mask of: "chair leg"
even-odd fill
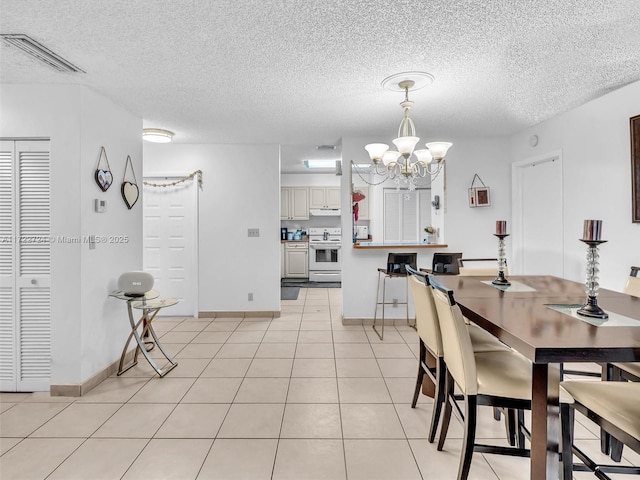
[[[517,438],[516,445],[517,447],[523,449],[525,448],[525,436],[523,431],[521,427],[524,426],[524,410],[520,409],[517,410],[516,435],[516,440]]]
[[[426,348],[424,342],[420,338],[419,343],[420,352],[419,355],[418,371],[415,389],[413,398],[411,406],[415,409],[419,395],[424,377],[425,373],[423,366],[423,362],[426,362]]]
[[[430,430],[428,439],[429,443],[433,443],[434,441],[443,405],[447,400],[446,395],[446,380],[447,376],[445,364],[443,358],[438,358],[436,368],[436,376],[434,400]],[[443,444],[447,433],[441,429],[441,440]]]
[[[409,326],[415,329],[416,329],[416,326],[410,324],[409,315],[409,288],[408,273],[405,279],[405,298],[406,304],[405,302],[406,310],[406,318],[407,326]]]
[[[610,447],[611,451],[610,455],[613,461],[620,462],[621,460],[623,448],[623,443],[614,437],[610,436]]]
[[[382,341],[384,333],[384,312],[385,304],[384,306],[385,298],[385,283],[383,280],[383,292],[382,315],[382,325],[380,333],[376,328],[377,317],[378,307],[380,304],[379,300],[380,286],[380,282],[381,272],[378,272],[378,280],[376,294],[376,302],[375,306],[373,324],[372,328]]]
[[[469,473],[474,449],[477,419],[477,397],[474,395],[470,396],[468,394],[465,398],[465,410],[464,435],[458,475],[458,480],[467,480]]]
[[[562,466],[563,480],[572,480],[573,466],[573,456],[572,452],[574,415],[573,409],[566,403],[560,403],[561,436]]]
[[[507,409],[505,416],[505,427],[507,439],[510,446],[516,446],[516,439],[518,428],[517,424],[516,411],[513,409]]]
[[[437,451],[442,451],[450,422],[452,410],[452,406],[451,402],[455,401],[453,398],[453,394],[454,384],[453,379],[447,371],[445,385],[444,409],[440,431],[440,435],[437,447]]]

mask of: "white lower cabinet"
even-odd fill
[[[308,278],[308,242],[297,242],[293,243],[285,243],[285,273],[284,278]]]
[[[284,278],[285,276],[285,258],[286,260],[285,253],[285,244],[281,243],[280,253],[281,257],[280,262],[281,269],[280,274],[280,278]]]

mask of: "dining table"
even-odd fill
[[[494,277],[443,275],[435,275],[435,280],[453,291],[455,300],[466,317],[530,360],[532,365],[531,439],[530,480],[555,480],[560,478],[559,446],[559,367],[564,362],[594,362],[599,363],[640,361],[640,298],[611,290],[598,289],[597,304],[609,315],[606,319],[580,316],[577,311],[586,301],[585,284],[553,276],[537,275],[509,276],[509,285],[493,285]]]

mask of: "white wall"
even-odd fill
[[[156,144],[144,143],[144,175],[188,174],[199,169],[203,171],[203,188],[200,192],[199,230],[199,311],[280,311],[280,182],[278,145],[224,145]],[[247,238],[247,228],[260,228],[260,238]],[[254,293],[254,301],[248,302],[248,293]]]
[[[628,275],[630,265],[640,265],[640,223],[632,223],[631,201],[630,135],[629,118],[640,113],[640,82],[636,82],[512,136],[511,141],[511,162],[517,162],[558,150],[562,152],[563,167],[564,221],[564,272],[568,279],[583,282],[586,270],[586,246],[578,240],[582,235],[583,220],[588,219],[603,219],[603,236],[608,242],[600,247],[600,285],[606,288],[621,291]],[[540,138],[537,147],[529,146],[529,137],[534,134]]]
[[[443,175],[438,176],[432,186],[432,194],[440,194],[442,207],[437,214],[432,210],[432,223],[442,228],[443,238],[439,239],[450,246],[446,249],[416,249],[419,267],[431,268],[433,251],[458,251],[469,257],[493,257],[497,255],[497,242],[495,236],[495,220],[510,219],[510,196],[509,143],[507,138],[448,138],[453,144],[446,158],[446,189]],[[343,316],[347,319],[373,318],[377,280],[377,268],[385,266],[388,253],[394,249],[351,249],[350,237],[351,219],[349,215],[342,215],[344,253],[343,258]],[[343,138],[343,162],[342,205],[350,205],[349,162],[364,163],[369,161],[363,146],[374,140],[372,138]],[[472,208],[468,207],[467,190],[471,184],[474,173],[478,173],[487,186],[491,187],[491,207]],[[387,294],[389,298],[404,298],[404,282],[390,281]],[[401,318],[405,315],[403,306],[396,309],[388,308],[386,315],[390,318]]]
[[[51,141],[51,169],[52,236],[80,237],[85,234],[115,235],[121,234],[129,237],[129,243],[99,245],[89,252],[87,244],[52,243],[52,384],[78,384],[117,359],[129,331],[124,303],[107,296],[116,286],[117,277],[124,271],[141,268],[141,208],[137,205],[129,212],[124,206],[119,189],[127,153],[131,155],[136,169],[141,170],[141,120],[84,87],[69,85],[4,85],[0,86],[0,137],[49,137]],[[93,180],[100,146],[105,146],[114,177],[114,185],[104,194]],[[93,213],[93,198],[108,200],[108,211],[103,214]]]

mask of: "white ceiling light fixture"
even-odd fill
[[[143,131],[143,138],[144,140],[156,143],[167,143],[171,142],[174,135],[174,133],[170,131],[164,129],[150,128],[144,128]]]
[[[414,190],[416,179],[425,177],[430,174],[433,179],[440,173],[444,164],[444,158],[452,144],[448,142],[430,142],[425,144],[426,149],[414,150],[420,139],[416,136],[415,125],[409,114],[410,110],[414,103],[409,98],[409,91],[415,91],[431,84],[435,78],[430,74],[425,72],[403,72],[383,79],[382,85],[386,90],[397,92],[404,92],[406,98],[400,104],[404,112],[398,131],[398,136],[393,141],[398,150],[392,152],[387,144],[379,143],[368,144],[365,147],[373,164],[373,173],[385,177],[380,183],[392,178],[399,187],[401,182],[406,183],[409,190]]]

